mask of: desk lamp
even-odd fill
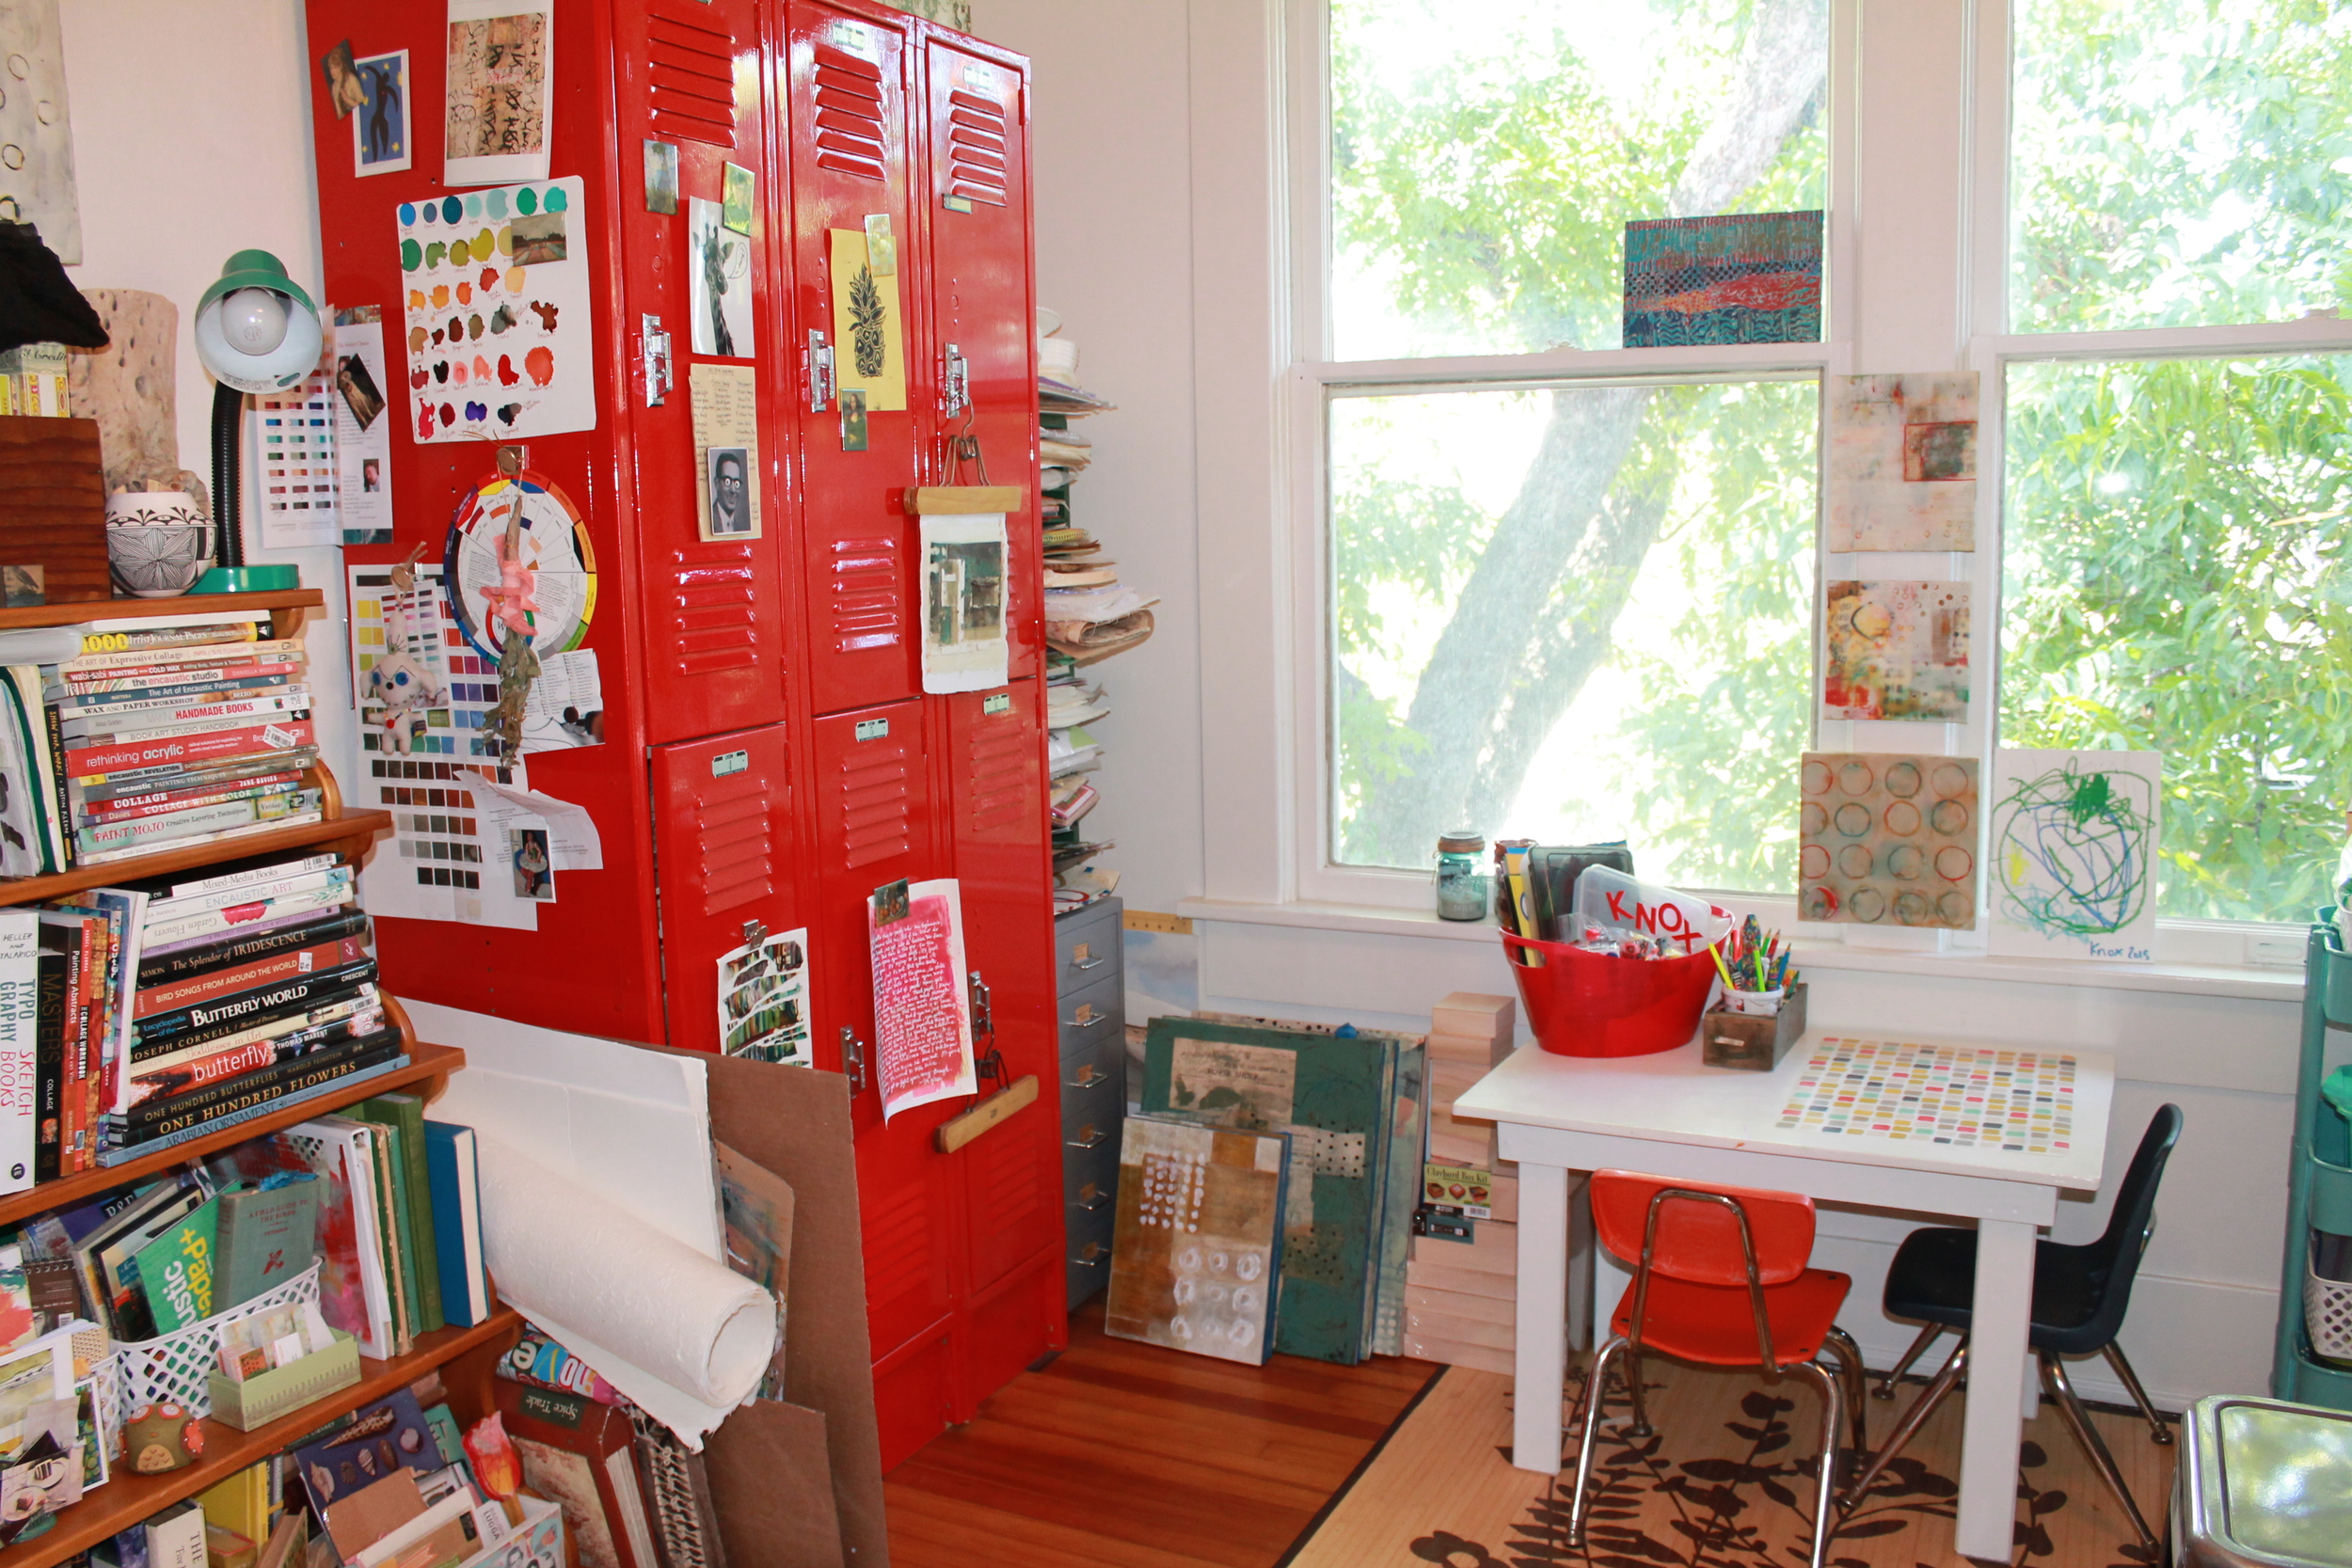
[[[217,562],[189,591],[198,594],[285,590],[299,587],[298,569],[292,565],[246,565],[245,561],[240,487],[241,433],[246,394],[281,390],[298,385],[318,363],[324,338],[314,306],[272,253],[249,248],[233,254],[200,298],[192,330],[199,359],[216,379],[212,425],[212,472]]]

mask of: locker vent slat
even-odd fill
[[[774,861],[769,782],[763,771],[752,771],[713,783],[695,803],[697,874],[706,916],[757,900],[772,892]]]
[[[927,1203],[919,1200],[865,1207],[865,1248],[867,1264],[867,1295],[870,1306],[879,1311],[904,1296],[924,1290],[932,1272],[931,1236]]]
[[[950,93],[949,112],[943,123],[946,140],[941,159],[947,194],[998,206],[1008,205],[1008,128],[1004,107],[978,94],[959,90]]]
[[[1018,709],[982,719],[969,730],[966,763],[970,832],[977,837],[1021,836],[1022,816],[1028,794],[1025,787],[1034,755],[1034,736],[1018,719]]]
[[[905,744],[894,738],[888,742],[860,741],[843,761],[838,798],[838,843],[847,867],[852,869],[907,853],[911,848],[911,768]]]
[[[1025,1128],[1017,1133],[1009,1125],[993,1136],[976,1141],[971,1147],[975,1167],[967,1180],[971,1190],[990,1195],[984,1211],[976,1210],[975,1218],[990,1238],[1014,1236],[1046,1206],[1049,1195],[1041,1179],[1035,1139]]]
[[[725,550],[720,559],[688,562],[684,551],[673,551],[672,650],[675,668],[681,675],[697,676],[755,666],[758,658],[760,636],[750,547],[738,546]]]
[[[839,540],[833,548],[830,620],[836,652],[850,653],[899,645],[903,633],[903,608],[900,590],[899,546],[894,538]]]
[[[735,146],[738,116],[733,61],[735,40],[731,33],[700,17],[688,17],[668,9],[656,9],[648,18],[647,72],[652,126],[660,135],[728,148]]]
[[[848,53],[820,44],[817,47],[814,74],[816,162],[822,167],[882,182],[887,179],[883,89],[880,66]]]

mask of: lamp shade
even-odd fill
[[[257,248],[235,252],[225,264],[221,277],[208,287],[199,300],[192,330],[199,360],[220,382],[243,392],[269,392],[297,385],[317,364],[324,340],[314,305],[273,254]]]

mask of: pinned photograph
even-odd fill
[[[751,233],[755,188],[755,177],[753,171],[727,162],[723,166],[723,178],[722,223],[726,229],[747,236]]]
[[[871,896],[872,926],[879,927],[893,925],[906,917],[911,908],[911,885],[908,879],[901,879],[877,888]]]
[[[513,265],[523,266],[567,261],[566,212],[544,210],[538,214],[514,219],[510,226]]]
[[[513,870],[516,897],[552,903],[556,897],[548,832],[544,829],[508,829],[509,856]]]
[[[749,241],[726,230],[720,202],[687,198],[689,269],[695,281],[695,302],[691,314],[690,340],[692,353],[722,357],[752,357],[755,352],[751,290]]]
[[[338,356],[336,385],[352,417],[361,431],[368,431],[384,412],[385,399],[368,364],[358,353]]]
[[[6,608],[31,608],[45,605],[45,566],[37,564],[0,565],[0,595],[4,595]]]
[[[923,689],[929,692],[980,690],[1003,685],[1009,677],[1009,648],[1006,628],[1006,521],[1002,513],[977,515],[927,515],[921,518],[923,620],[922,658]]]
[[[761,938],[723,955],[718,961],[718,1024],[721,1052],[727,1055],[785,1065],[814,1066],[810,1044],[805,927]]]
[[[350,41],[346,39],[334,45],[321,60],[322,71],[327,85],[329,102],[339,119],[344,119],[365,103],[365,89],[359,79]]]
[[[408,51],[403,50],[356,60],[353,71],[363,96],[354,118],[355,175],[362,177],[408,170],[412,166],[410,126]]]
[[[668,215],[675,214],[678,209],[678,148],[673,144],[651,138],[644,140],[644,205],[647,212]]]
[[[713,447],[707,452],[708,505],[707,539],[746,536],[752,532],[752,517],[747,497],[750,471],[749,453],[741,447]]]

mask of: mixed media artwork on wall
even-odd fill
[[[1963,929],[1975,926],[1979,772],[1977,758],[1910,754],[1808,752],[1802,758],[1799,917],[1807,921]]]
[[[1827,548],[1833,551],[1965,551],[1975,549],[1976,467],[1979,374],[1970,372],[1941,374],[1888,374],[1830,378],[1827,389],[1828,446],[1826,479],[1828,508]]]
[[[1750,342],[1818,341],[1821,336],[1820,299],[1823,214],[1815,211],[1636,221],[1626,226],[1623,346],[1647,347]]]
[[[1994,953],[2143,962],[2153,960],[2156,864],[2161,814],[2161,753],[2141,752],[2004,749],[1995,753],[1991,825],[1989,897],[1993,908],[1992,947]]]
[[[1967,718],[1970,689],[1970,589],[1963,582],[1845,581],[1827,583],[1821,718],[1844,720],[1963,721]]]

